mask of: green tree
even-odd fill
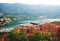
[[[58,41],[60,41],[60,27],[58,27],[57,35]]]
[[[40,39],[41,37],[39,32],[37,30],[36,32],[35,30],[34,35],[30,36],[28,36],[29,40],[30,41],[40,41]]]
[[[10,39],[10,41],[28,41],[28,39],[26,35],[25,34],[25,33],[15,30],[14,30],[10,32],[8,37],[6,37]]]
[[[27,36],[23,35],[22,35],[17,39],[20,41],[28,41],[29,40]]]

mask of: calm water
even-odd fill
[[[34,18],[24,19],[19,19],[19,18],[15,21],[13,21],[8,24],[4,25],[5,26],[0,27],[0,29],[12,28],[15,28],[19,26],[19,24],[30,23],[28,22],[33,21],[40,20],[38,18]]]
[[[60,21],[60,19],[44,19],[46,20],[39,18],[36,17],[32,18],[26,18],[22,19],[18,18],[17,19],[16,21],[9,22],[11,23],[5,25],[1,27],[0,28],[1,29],[11,28],[15,28],[19,26],[19,24],[23,24],[28,23],[32,21],[39,21],[39,23],[49,22],[50,20],[50,22],[55,21]]]

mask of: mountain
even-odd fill
[[[0,12],[1,12],[5,15],[21,15],[19,14],[25,15],[29,15],[38,16],[42,16],[55,17],[60,16],[60,5],[30,5],[17,3],[12,4],[10,3],[0,3]]]
[[[3,4],[0,3],[0,13],[2,13]]]

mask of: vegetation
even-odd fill
[[[58,38],[58,41],[60,41],[60,28],[59,26],[57,34]]]
[[[49,35],[47,33],[43,33],[38,31],[36,31],[32,34],[34,35],[28,36],[24,33],[16,30],[12,30],[14,31],[9,32],[9,36],[7,37],[7,41],[9,39],[11,41],[48,41],[48,39],[50,39]]]
[[[33,36],[29,36],[28,35],[29,41],[40,41],[41,36],[39,32],[35,31]]]
[[[40,27],[43,27],[44,29],[43,30],[37,30],[35,28],[31,28],[36,30],[31,30],[31,29],[29,29],[27,30],[27,29],[20,29],[20,28],[13,30],[8,33],[8,37],[6,37],[6,40],[9,40],[9,41],[60,41],[60,33],[59,33],[60,32],[60,27],[58,27],[58,30],[56,30],[55,26],[48,24],[47,22],[46,24],[40,25]],[[29,31],[34,31],[31,33]],[[35,26],[32,26],[32,27],[35,27]],[[25,31],[22,31],[22,30],[25,30]],[[57,37],[56,37],[56,34],[57,34]],[[30,30],[28,31],[28,30]],[[45,30],[43,31],[43,30]],[[52,30],[50,31],[50,30]],[[44,27],[45,27],[45,28]],[[41,28],[42,29],[42,28]],[[51,28],[51,29],[50,29]],[[46,31],[47,30],[47,31]],[[27,31],[28,31],[28,32]],[[56,31],[57,31],[57,32]],[[57,38],[57,39],[56,38]]]
[[[25,33],[15,30],[14,30],[10,32],[8,37],[6,38],[9,39],[11,40],[9,41],[28,41],[28,39]]]

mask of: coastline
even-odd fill
[[[60,19],[44,19],[42,20],[38,21],[40,20],[36,21],[25,21],[26,23],[21,25],[29,25],[30,26],[28,23],[32,22],[35,23],[40,23],[39,25],[46,23],[57,21],[60,21]],[[15,25],[15,26],[8,28],[10,27],[6,28],[6,27],[2,29],[0,29],[0,32],[8,32],[15,29],[16,28],[20,27],[20,23],[19,25]],[[42,22],[43,23],[41,23],[41,22]]]

